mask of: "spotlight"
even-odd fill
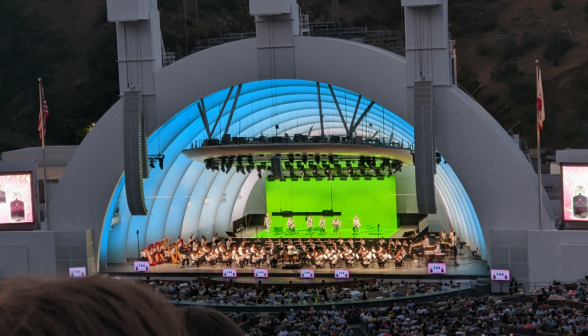
[[[308,161],[308,158],[306,154],[305,154],[303,155],[302,156],[302,160],[303,164],[304,164],[306,165]]]
[[[292,166],[290,162],[286,162],[285,164],[285,168],[286,170],[290,170]]]
[[[237,156],[237,163],[238,165],[242,165],[243,161],[243,160],[242,156],[238,155],[240,156]]]
[[[328,160],[330,164],[334,164],[334,159],[333,155],[329,155],[328,158]]]
[[[360,167],[364,167],[366,166],[365,164],[365,160],[366,160],[364,156],[361,156],[358,162],[358,166]]]
[[[257,165],[256,169],[258,173],[261,173],[262,168],[261,165]]]
[[[320,155],[315,155],[314,159],[317,164],[321,163],[320,162]]]
[[[290,154],[288,156],[288,160],[290,164],[293,164],[294,162],[294,155]]]
[[[351,161],[346,161],[346,166],[347,168],[351,168],[352,166],[352,165]]]
[[[164,166],[163,164],[164,160],[164,156],[162,156],[162,157],[158,159],[159,163],[160,170],[161,168],[162,170]]]
[[[223,172],[225,172],[225,168],[222,164],[220,167],[220,170]]]
[[[440,164],[442,160],[441,157],[441,156],[437,151],[436,156],[436,160],[435,160],[437,164]]]
[[[205,168],[208,170],[210,170],[214,164],[214,159],[210,158],[212,159],[209,159],[205,160]]]
[[[221,157],[221,166],[222,166],[226,165],[227,159],[226,157]]]
[[[258,179],[261,179],[262,177],[261,172],[258,172],[257,175]]]
[[[152,169],[156,169],[155,168],[154,160],[150,159],[149,161],[149,165]]]
[[[248,164],[252,166],[254,165],[253,160],[253,156],[249,155],[247,158],[247,160]]]
[[[246,167],[247,173],[251,173],[252,171],[252,167],[253,166],[249,165]]]

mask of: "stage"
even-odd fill
[[[373,265],[369,268],[357,267],[349,269],[351,278],[361,278],[412,279],[416,278],[425,279],[452,279],[457,277],[461,279],[474,280],[480,277],[488,277],[490,272],[486,262],[469,258],[465,256],[458,256],[458,267],[452,263],[447,262],[447,273],[442,275],[436,274],[428,274],[428,269],[423,262],[418,268],[416,262],[411,262],[409,267],[396,269],[394,266],[383,268]],[[222,268],[232,268],[236,269],[239,277],[253,277],[254,267],[248,266],[241,268],[235,265],[228,267],[217,265],[214,269],[208,266],[180,268],[179,264],[163,264],[152,266],[150,272],[135,272],[133,268],[133,260],[129,260],[126,264],[109,264],[107,268],[99,272],[110,276],[133,277],[144,277],[149,276],[153,278],[170,277],[215,277],[222,276]],[[294,277],[299,278],[300,269],[284,269],[280,261],[277,268],[263,267],[258,268],[267,268],[269,272],[269,278],[278,277]],[[334,278],[334,270],[328,267],[319,269],[311,265],[302,265],[302,269],[313,269],[315,278]]]

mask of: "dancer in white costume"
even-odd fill
[[[268,234],[270,232],[270,228],[271,226],[272,220],[269,215],[270,214],[266,214],[266,216],[264,220],[264,226],[266,226]]]
[[[359,216],[355,216],[353,220],[353,228],[357,231],[355,232],[359,232],[359,230],[361,226],[360,221],[358,217]]]
[[[295,225],[294,221],[292,217],[290,217],[287,222],[287,228],[293,231],[295,230]]]
[[[334,230],[335,228],[338,234],[341,226],[341,221],[339,219],[335,218],[334,220],[333,218],[332,224]]]
[[[307,228],[311,230],[312,233],[313,224],[313,220],[312,216],[309,215],[307,218]]]
[[[325,220],[324,216],[322,216],[319,222],[319,225],[321,229],[321,232],[325,233],[325,224],[326,220]]]

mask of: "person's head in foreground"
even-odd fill
[[[154,293],[149,287],[137,285],[130,282],[90,278],[85,279],[53,280],[44,281],[29,279],[18,279],[5,281],[0,284],[0,336],[35,336],[39,335],[50,336],[119,336],[140,336],[151,335],[164,336],[221,335],[221,333],[208,333],[206,328],[196,330],[193,326],[199,323],[203,326],[218,323],[217,329],[226,335],[244,335],[236,325],[222,314],[215,312],[211,313],[206,309],[201,309],[202,313],[196,316],[176,308],[167,301],[164,296]],[[235,327],[240,332],[232,332]],[[194,317],[199,320],[191,321]],[[216,315],[220,314],[224,320]]]

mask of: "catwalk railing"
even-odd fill
[[[266,144],[289,143],[345,144],[362,145],[389,148],[410,150],[414,149],[415,144],[396,140],[388,141],[378,138],[347,137],[343,136],[308,136],[300,134],[292,136],[279,136],[269,137],[265,136],[255,137],[232,137],[229,135],[225,136],[221,139],[206,139],[197,141],[192,144],[192,148],[213,146],[234,145],[245,144],[249,145],[254,144]]]
[[[365,27],[337,28],[332,24],[328,23],[309,23],[309,29],[310,36],[319,37],[337,38],[370,45],[390,51],[403,56],[405,55],[405,51],[404,38],[401,32],[397,31],[379,30],[373,31],[369,30]],[[245,39],[256,38],[256,32],[244,33],[224,34],[217,38],[213,38],[202,40],[196,40],[196,46],[192,49],[192,53],[194,53],[226,43]],[[306,29],[304,33],[309,33]]]

